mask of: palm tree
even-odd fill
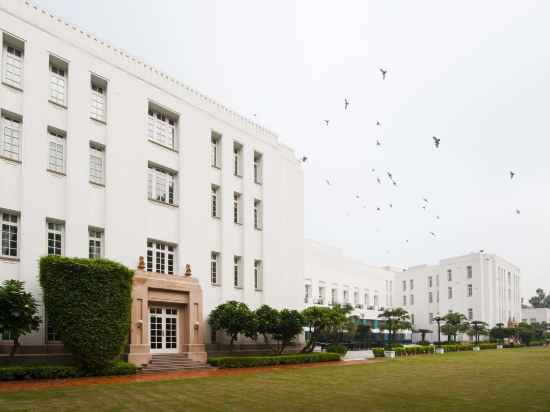
[[[432,330],[424,329],[418,329],[412,332],[421,334],[421,342],[425,342],[426,340],[426,335],[429,334],[430,334],[434,332]]]
[[[477,347],[479,344],[479,339],[481,334],[487,334],[487,323],[486,323],[482,321],[473,321],[471,322],[470,323],[470,332],[473,336],[475,340]]]
[[[456,337],[458,333],[463,333],[467,331],[469,327],[466,316],[460,313],[451,311],[443,317],[445,324],[442,329],[444,333],[448,336],[448,343],[450,343],[454,340],[456,343]]]
[[[384,328],[389,331],[389,341],[388,345],[390,349],[393,345],[397,331],[411,328],[411,324],[409,320],[410,316],[407,311],[401,308],[395,308],[393,309],[387,309],[380,313],[378,317],[383,319],[384,324]]]
[[[444,318],[440,316],[437,316],[432,319],[437,323],[438,327],[438,345],[442,344],[441,343],[441,322],[445,320]]]

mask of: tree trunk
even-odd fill
[[[10,357],[13,357],[15,354],[20,345],[19,338],[19,336],[15,336],[17,337],[14,337],[14,343],[13,345],[10,353]]]

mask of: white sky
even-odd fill
[[[310,159],[305,165],[305,236],[331,244],[371,264],[415,265],[482,249],[500,255],[522,268],[524,297],[532,296],[536,287],[550,288],[550,124],[548,115],[550,91],[550,1],[521,0],[466,1],[418,0],[371,1],[121,0],[33,0],[37,4],[157,66],[214,98],[271,128],[300,155],[305,153]],[[390,171],[400,185],[396,188],[390,184],[385,172]],[[382,82],[378,67],[389,68],[388,79]],[[442,138],[440,150],[433,147],[432,135]],[[347,112],[342,109],[345,96],[352,102]],[[429,199],[428,210],[421,210],[423,196]],[[508,177],[510,169],[518,173],[513,182]],[[330,119],[330,127],[322,126],[322,119]],[[327,177],[334,184],[329,188],[324,182]],[[377,118],[384,126],[376,127]],[[376,148],[376,138],[383,144]]]

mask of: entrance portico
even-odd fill
[[[204,348],[202,326],[202,292],[198,280],[192,277],[191,270],[188,265],[184,276],[178,276],[156,273],[144,272],[143,257],[140,257],[140,263],[133,279],[132,306],[130,340],[128,347],[128,361],[138,365],[145,365],[151,360],[153,354],[166,353],[172,353],[185,354],[190,359],[195,361],[206,362],[207,355]]]

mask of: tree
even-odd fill
[[[347,315],[354,309],[349,305],[343,306],[337,305],[330,307],[312,306],[307,308],[302,311],[302,315],[304,320],[304,325],[309,331],[309,337],[302,351],[303,352],[312,352],[315,344],[323,335],[331,335],[333,336],[338,333],[344,328],[348,321]]]
[[[429,334],[433,333],[433,331],[428,329],[418,329],[413,332],[421,334],[421,342],[426,342],[426,335]]]
[[[438,339],[437,344],[440,345],[441,343],[441,322],[444,322],[444,318],[440,316],[437,316],[432,319],[437,323],[438,327]]]
[[[480,336],[483,335],[487,335],[488,333],[487,326],[488,326],[486,322],[480,321],[472,321],[469,326],[468,333],[472,336],[473,336],[477,346],[478,344],[479,346]]]
[[[502,344],[505,338],[510,336],[507,336],[508,332],[506,327],[505,329],[503,323],[497,323],[495,327],[490,330],[489,335],[490,333],[490,338]]]
[[[548,295],[547,296],[543,289],[539,288],[536,291],[536,295],[531,298],[530,298],[529,302],[533,307],[538,308],[550,308],[550,294]]]
[[[516,335],[523,344],[528,345],[533,340],[535,340],[536,336],[536,331],[534,326],[527,323],[521,322],[515,329],[515,331]]]
[[[246,304],[235,301],[229,301],[225,303],[218,305],[210,314],[208,321],[209,325],[215,330],[223,330],[226,334],[230,336],[230,350],[232,353],[234,343],[237,339],[239,334],[243,334],[249,337],[254,336],[254,326],[256,322],[254,314],[248,307]]]
[[[453,341],[456,342],[456,338],[458,333],[463,333],[467,331],[470,326],[466,320],[466,316],[460,313],[451,311],[446,315],[443,318],[445,325],[441,327],[441,331],[447,335],[449,344]]]
[[[266,346],[269,342],[268,335],[274,333],[277,323],[279,314],[277,310],[273,308],[268,305],[263,305],[255,311],[255,315],[257,324],[257,332],[263,336]]]
[[[13,346],[11,350],[10,356],[14,356],[20,345],[19,338],[38,329],[41,321],[38,315],[38,305],[31,293],[25,292],[24,286],[24,282],[16,280],[5,280],[0,288],[0,330],[4,332],[13,339]]]
[[[301,313],[295,310],[283,309],[278,313],[277,320],[273,333],[273,337],[277,342],[276,351],[278,354],[282,354],[287,346],[291,344],[295,337],[303,331],[304,319]]]
[[[396,333],[400,330],[405,330],[411,328],[411,324],[409,320],[410,316],[407,311],[401,308],[396,308],[392,309],[387,309],[382,312],[378,317],[383,319],[383,327],[389,331],[389,341],[388,345],[391,349],[395,340]]]

